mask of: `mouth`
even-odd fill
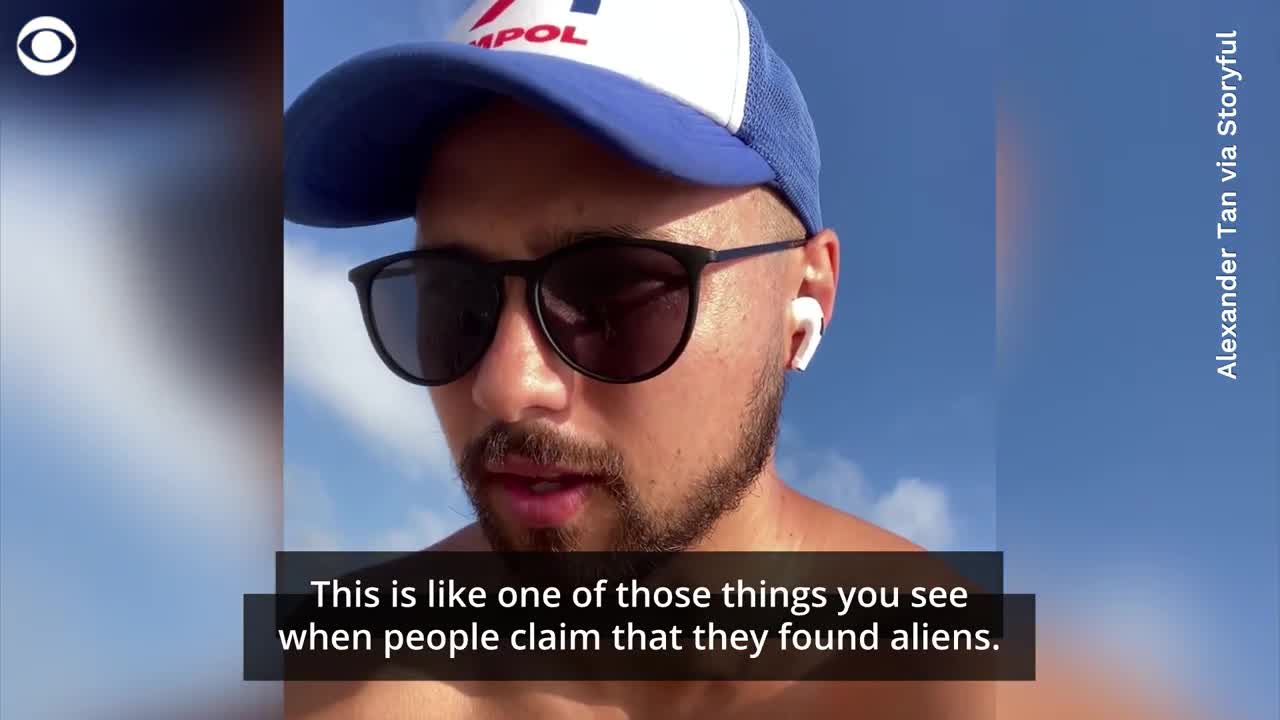
[[[600,478],[573,468],[539,464],[523,458],[510,457],[500,462],[489,464],[486,468],[489,484],[503,513],[521,526],[531,529],[542,529],[562,527],[581,514],[587,503],[592,486],[599,482]]]

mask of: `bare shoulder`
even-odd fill
[[[786,543],[799,550],[833,551],[912,552],[925,551],[922,547],[893,532],[796,491],[791,490],[786,500],[787,510],[794,537],[787,539]]]
[[[301,720],[414,718],[421,717],[424,708],[430,708],[432,716],[441,718],[480,717],[460,687],[440,682],[382,682],[302,683],[285,683],[284,702],[284,717],[290,720]]]

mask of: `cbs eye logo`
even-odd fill
[[[76,54],[76,41],[74,33],[66,23],[56,17],[44,16],[31,20],[18,33],[17,48],[18,58],[26,69],[35,74],[43,76],[53,76],[65,71],[72,63]]]

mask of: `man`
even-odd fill
[[[443,543],[454,549],[811,549],[908,546],[904,541],[794,492],[777,477],[772,457],[786,374],[803,341],[814,342],[832,319],[838,273],[839,239],[820,223],[818,142],[800,90],[748,11],[738,3],[518,1],[477,3],[460,21],[455,44],[374,53],[340,67],[301,97],[286,116],[286,213],[298,222],[335,226],[365,224],[411,215],[418,221],[418,246],[434,253],[368,266],[356,281],[366,299],[371,337],[393,372],[427,385],[480,522]],[[639,239],[719,251],[766,246],[760,254],[708,264],[693,274],[664,250],[626,245]],[[531,304],[525,277],[481,278],[477,262],[554,257]],[[807,334],[793,308],[800,297],[817,316]],[[420,291],[431,295],[422,319],[412,313]],[[450,325],[461,314],[468,329]]]
[[[465,13],[447,43],[397,47],[360,56],[324,76],[292,105],[285,119],[285,215],[302,224],[347,228],[413,216],[417,223],[416,249],[369,262],[352,272],[373,344],[390,370],[410,382],[427,387],[479,520],[436,546],[439,550],[915,550],[905,539],[801,495],[779,478],[773,458],[785,376],[803,367],[833,318],[840,259],[838,235],[821,223],[818,139],[799,85],[739,0],[482,0]],[[378,717],[646,717],[670,712],[759,717],[845,715],[853,702],[871,717],[991,717],[996,699],[990,686],[936,684],[372,684],[360,687],[291,686],[290,711]]]

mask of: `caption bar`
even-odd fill
[[[329,681],[381,679],[494,680],[1034,680],[1035,597],[1004,594],[1000,553],[746,553],[617,554],[595,553],[288,553],[277,554],[277,594],[245,596],[245,679]]]

